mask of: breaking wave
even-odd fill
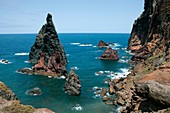
[[[22,56],[29,55],[29,53],[23,53],[25,52],[21,53],[15,53],[15,56]]]

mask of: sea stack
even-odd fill
[[[34,44],[31,48],[31,52],[29,54],[29,59],[31,63],[33,63],[32,71],[33,71],[32,73],[49,76],[59,76],[64,75],[67,73],[66,70],[66,66],[67,62],[66,55],[64,51],[64,49],[61,43],[60,42],[52,20],[52,15],[50,14],[48,14],[46,20],[46,24],[42,26],[37,36]]]
[[[70,73],[67,78],[65,84],[64,89],[68,95],[73,95],[77,96],[81,94],[81,86],[80,81],[78,75],[75,74],[73,70],[71,70]]]
[[[109,47],[110,48],[106,48],[108,49],[100,56],[102,57],[99,57],[99,59],[104,60],[118,60],[119,58],[117,50],[113,50],[113,49]]]
[[[100,40],[97,46],[100,47],[104,47],[109,46],[107,43],[102,40]]]

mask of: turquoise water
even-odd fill
[[[95,75],[95,72],[102,71],[113,71],[123,75],[123,70],[127,70],[129,68],[129,64],[126,62],[121,62],[124,61],[123,56],[130,58],[130,56],[125,49],[127,45],[129,34],[59,34],[59,38],[64,47],[69,63],[67,66],[68,71],[71,67],[76,67],[79,69],[74,71],[79,75],[81,81],[82,87],[82,94],[76,97],[65,94],[63,90],[64,80],[55,78],[52,79],[47,77],[35,75],[26,75],[17,73],[16,70],[25,67],[31,67],[31,64],[27,63],[29,51],[35,40],[36,34],[0,34],[0,59],[4,59],[9,60],[10,64],[4,64],[0,63],[0,81],[2,81],[12,89],[23,104],[28,104],[33,106],[37,108],[42,107],[48,108],[58,113],[103,113],[116,112],[116,108],[113,106],[105,105],[102,101],[100,97],[96,96],[94,92],[93,87],[97,86],[100,87],[107,87],[109,84],[104,83],[104,79],[111,77],[105,75],[101,76]],[[102,61],[95,58],[99,57],[103,53],[106,48],[101,48],[95,47],[100,40],[104,40],[106,42],[111,42],[116,44],[111,48],[117,49],[120,57],[120,61]],[[38,86],[42,91],[42,95],[38,96],[34,96],[26,95],[26,91],[33,88]],[[79,110],[74,109],[74,107],[77,103],[83,108]]]

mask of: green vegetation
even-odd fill
[[[154,56],[149,57],[148,60],[149,61],[151,61],[155,59],[160,58],[164,55],[162,53]]]
[[[170,108],[169,108],[164,112],[166,113],[170,113]]]
[[[3,112],[6,113],[33,113],[35,110],[36,109],[31,106],[25,105],[23,105],[19,102],[21,101],[16,100],[14,101],[13,101],[11,105],[8,106],[3,108]]]

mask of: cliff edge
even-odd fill
[[[117,79],[111,80],[109,83],[109,88],[107,89],[108,93],[115,96],[114,100],[110,99],[106,101],[106,104],[112,104],[116,106],[121,106],[119,112],[135,112],[139,113],[148,112],[153,112],[170,113],[170,0],[145,0],[144,9],[143,13],[135,20],[128,43],[128,48],[131,52],[135,54],[131,59],[132,66],[131,71],[127,78]]]

